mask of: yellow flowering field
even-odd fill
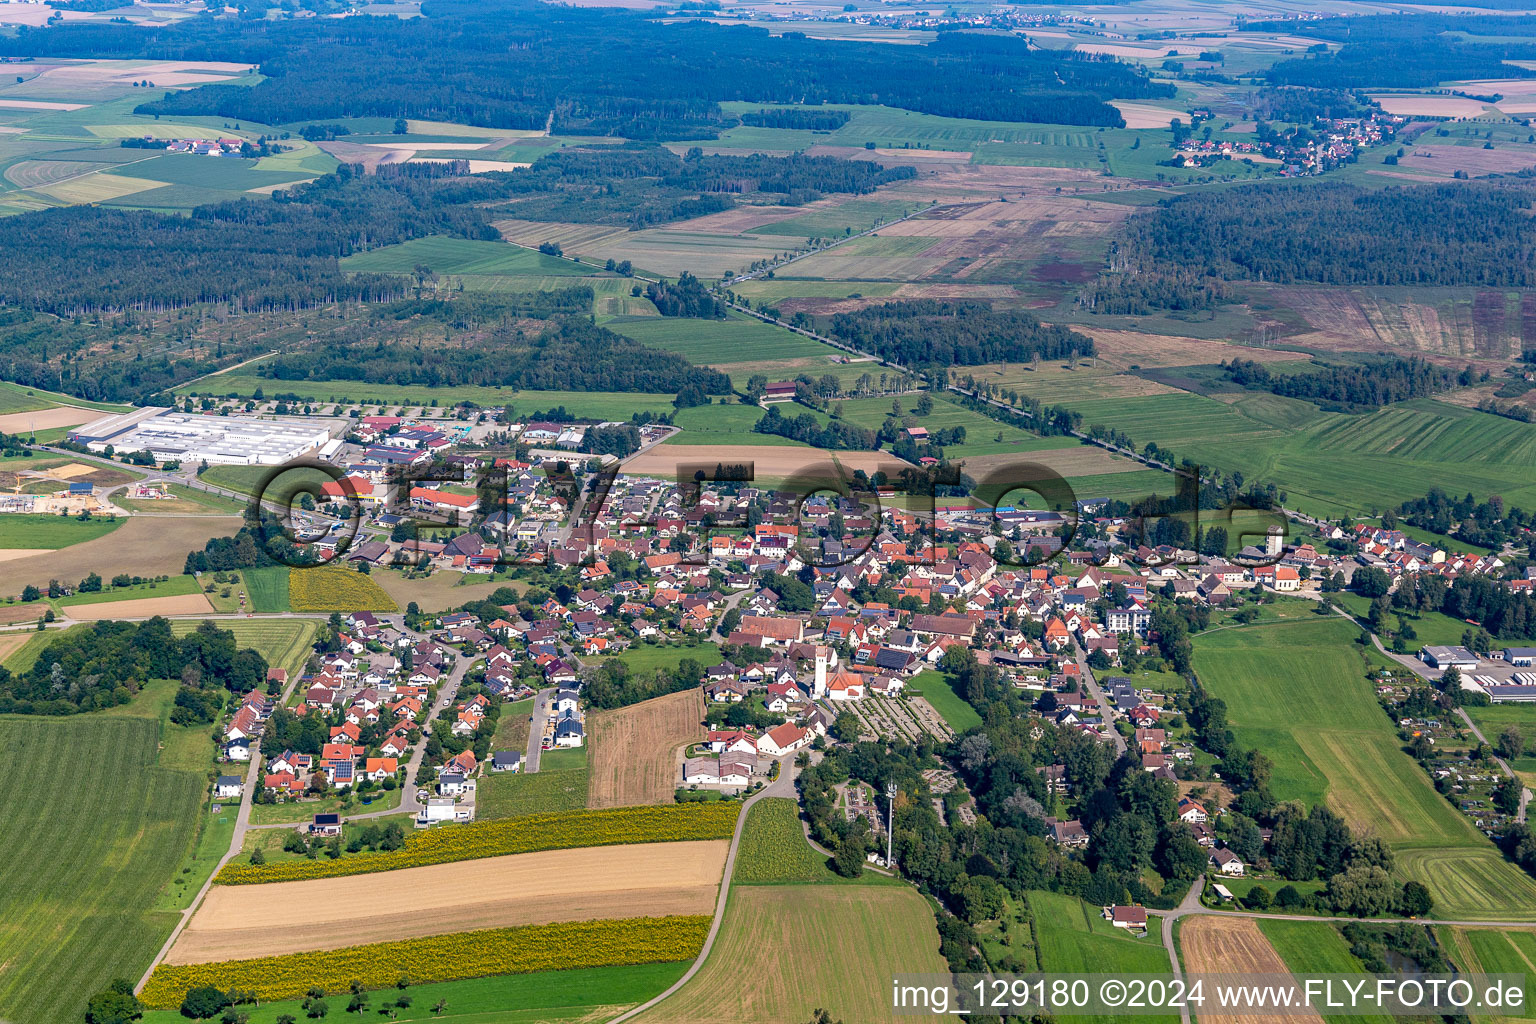
[[[291,610],[311,612],[398,611],[398,606],[388,593],[366,575],[333,563],[322,566],[289,569],[289,594]]]
[[[711,920],[707,914],[559,923],[486,930],[244,960],[157,967],[139,998],[152,1009],[176,1009],[190,989],[206,985],[254,992],[263,1001],[298,997],[316,985],[330,992],[346,991],[355,980],[370,988],[391,987],[402,975],[419,984],[503,974],[689,960],[700,952]]]
[[[336,859],[301,859],[258,865],[230,862],[214,879],[219,884],[234,885],[324,878],[555,849],[662,842],[726,839],[732,837],[741,806],[734,802],[563,811],[441,827],[409,834],[398,851],[363,851]]]

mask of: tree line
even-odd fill
[[[1536,38],[1526,41],[1520,37],[1536,37],[1536,19],[1529,16],[1434,14],[1399,14],[1248,22],[1245,30],[1292,33],[1344,44],[1338,51],[1279,61],[1266,73],[1270,83],[1334,89],[1377,87],[1433,87],[1447,81],[1536,76],[1535,72],[1505,62],[1536,58]],[[1499,42],[1467,40],[1463,34],[1484,37],[1513,37]]]
[[[941,367],[976,365],[1002,361],[1019,362],[1038,358],[1057,359],[1093,356],[1095,351],[1093,339],[1059,325],[1046,325],[1030,314],[1019,310],[995,310],[985,303],[919,299],[873,305],[857,312],[836,314],[830,321],[830,333],[850,345],[902,365],[916,367],[934,366]]]
[[[103,709],[127,703],[146,681],[158,679],[182,679],[183,689],[202,692],[213,686],[239,695],[264,683],[268,665],[257,651],[238,647],[233,633],[206,622],[180,640],[172,635],[168,619],[157,616],[139,624],[107,620],[56,634],[27,671],[14,674],[0,665],[0,713],[62,715]],[[222,706],[224,697],[220,694],[204,698]],[[184,721],[186,716],[173,710],[173,718]]]
[[[832,419],[824,424],[813,414],[808,412],[792,417],[785,416],[777,405],[770,405],[767,411],[752,427],[755,432],[785,437],[815,447],[831,450],[846,450],[869,451],[878,447],[875,432],[840,419]]]
[[[655,305],[662,316],[722,319],[726,316],[728,308],[724,302],[716,297],[691,273],[684,271],[676,283],[660,281],[647,284],[646,297]]]
[[[1338,365],[1316,362],[1299,372],[1274,373],[1264,364],[1239,358],[1221,364],[1225,377],[1250,390],[1264,390],[1281,396],[1305,399],[1326,408],[1349,410],[1374,409],[1390,403],[1429,396],[1454,386],[1458,376],[1450,370],[1429,363],[1419,357],[1374,357],[1352,365]]]

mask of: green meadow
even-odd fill
[[[417,266],[426,266],[437,274],[579,277],[590,276],[593,268],[503,242],[471,240],[442,236],[431,236],[354,254],[343,259],[340,264],[346,271],[411,274]]]
[[[0,754],[9,768],[0,775],[0,844],[5,849],[9,880],[0,892],[0,1018],[32,1024],[74,1024],[83,1019],[86,1000],[115,977],[138,978],[176,922],[176,914],[156,909],[157,900],[190,849],[197,827],[213,750],[207,729],[175,726],[163,720],[176,686],[148,686],[132,703],[112,710],[61,718],[0,715]]]
[[[1230,723],[1240,745],[1261,750],[1274,762],[1271,790],[1278,799],[1327,804],[1353,827],[1384,838],[1397,852],[1397,875],[1425,882],[1434,894],[1436,916],[1509,920],[1536,914],[1536,882],[1505,859],[1472,824],[1434,790],[1427,775],[1401,748],[1390,719],[1381,711],[1364,676],[1365,663],[1354,643],[1359,629],[1343,619],[1309,617],[1265,626],[1212,630],[1196,637],[1194,668],[1209,693],[1227,703]]]
[[[1536,426],[1427,399],[1404,402],[1365,414],[1326,413],[1307,402],[1259,393],[1243,395],[1230,404],[1195,394],[1182,392],[1155,396],[1071,402],[1083,414],[1085,425],[1102,424],[1126,430],[1139,447],[1152,440],[1183,457],[1226,470],[1241,470],[1250,481],[1273,483],[1288,494],[1288,505],[1313,513],[1333,515],[1393,507],[1438,485],[1449,493],[1501,494],[1510,505],[1529,506],[1536,501],[1536,481],[1529,469],[1536,461]]]

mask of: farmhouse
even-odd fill
[[[1245,869],[1244,862],[1231,850],[1223,848],[1212,851],[1208,859],[1208,863],[1215,867],[1224,875],[1235,877],[1243,876]]]
[[[1104,908],[1103,915],[1114,927],[1132,930],[1145,930],[1147,926],[1147,912],[1144,907],[1136,906],[1110,906]]]

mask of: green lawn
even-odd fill
[[[1504,1017],[1480,1016],[1473,1018],[1480,1021],[1530,1019],[1535,1011],[1531,1010],[1536,993],[1536,933],[1526,930],[1503,931],[1492,929],[1477,929],[1442,926],[1435,929],[1436,936],[1451,960],[1462,971],[1468,973],[1511,974],[1526,976],[1524,1013]]]
[[[261,466],[218,465],[209,467],[199,478],[210,485],[253,496],[261,489],[265,499],[279,501],[297,499],[309,484],[316,489],[333,479],[330,475],[314,468],[298,467],[278,473],[275,466]]]
[[[688,963],[664,963],[643,965],[581,969],[498,976],[409,987],[411,1006],[395,1010],[399,1021],[439,1020],[456,1024],[571,1024],[611,1016],[622,1007],[643,1002],[675,982],[686,970]],[[286,1013],[302,1021],[307,1017],[298,1001],[283,1001],[240,1009],[250,1014],[250,1024],[271,1024]],[[185,1024],[186,1019],[177,1011],[149,1011],[143,1016],[143,1024]],[[371,1017],[386,1005],[387,992],[373,994]],[[331,1000],[341,1019],[345,1001],[337,996]],[[438,1001],[446,1001],[445,1011],[440,1017],[432,1012]]]
[[[110,533],[122,525],[124,519],[95,517],[82,521],[76,517],[34,514],[0,514],[0,548],[15,549],[58,549],[98,538]]]
[[[1029,892],[1028,901],[1034,920],[1040,969],[1049,973],[1114,973],[1168,976],[1171,972],[1168,954],[1161,942],[1162,919],[1150,916],[1148,936],[1139,939],[1103,920],[1101,910],[1072,896],[1046,892]],[[1175,1015],[1143,1018],[1167,1023],[1178,1019]],[[1113,1017],[1079,1017],[1078,1020],[1111,1021]]]
[[[256,169],[257,160],[234,157],[213,158],[191,154],[167,154],[142,161],[107,172],[128,177],[225,191],[244,192],[254,188],[283,184],[312,176],[303,172],[264,171]]]
[[[611,657],[584,659],[584,663],[600,664],[611,660],[623,662],[632,673],[648,675],[657,669],[674,670],[683,659],[692,659],[705,669],[723,661],[717,644],[706,642],[693,646],[651,645],[637,644],[629,649]]]
[[[546,771],[554,773],[564,772],[587,771],[589,743],[575,748],[559,748],[543,751],[540,758],[540,774]]]
[[[124,412],[133,408],[126,405],[94,402],[59,393],[0,380],[0,413],[30,411],[60,405],[68,405],[105,412]]]
[[[138,978],[176,922],[174,913],[154,910],[159,894],[182,864],[197,830],[213,748],[206,728],[184,729],[161,722],[176,687],[169,683],[146,689],[133,703],[113,710],[65,718],[0,716],[0,757],[8,767],[0,775],[0,848],[5,848],[8,881],[0,893],[0,1018],[32,1024],[79,1024],[87,998],[115,977]]]
[[[730,364],[791,360],[816,360],[824,363],[840,352],[831,347],[783,328],[772,326],[756,319],[742,316],[723,320],[704,320],[680,318],[647,318],[615,320],[606,324],[610,329],[653,347],[679,354],[694,364],[717,366],[731,373]],[[737,386],[745,386],[747,376],[743,375]]]
[[[584,766],[573,770],[546,770],[551,751],[544,751],[541,756],[541,771],[532,774],[516,773],[497,773],[488,775],[479,781],[476,795],[478,819],[487,820],[553,811],[581,809],[586,806],[588,771]]]
[[[911,680],[911,689],[921,694],[957,733],[982,725],[981,716],[953,690],[943,673],[930,669],[922,672]]]
[[[290,611],[289,590],[289,572],[287,566],[272,566],[263,568],[242,570],[242,577],[251,609],[258,613],[269,613]]]
[[[193,576],[171,576],[168,580],[121,587],[104,586],[102,591],[95,593],[80,593],[49,601],[57,608],[65,608],[79,605],[108,603],[149,598],[175,596],[202,592]]]
[[[1410,652],[1415,652],[1421,647],[1427,645],[1461,645],[1463,634],[1476,628],[1465,622],[1439,612],[1421,612],[1417,613],[1405,613],[1405,618],[1417,636],[1407,642]],[[1369,613],[1371,599],[1349,592],[1343,592],[1335,595],[1338,604],[1363,621]],[[1392,611],[1387,618],[1387,629],[1394,632],[1397,627],[1397,611]],[[1519,646],[1523,641],[1519,638],[1510,638],[1501,641],[1501,646]]]
[[[159,513],[174,513],[186,515],[241,515],[246,507],[246,503],[179,484],[171,484],[167,489],[172,497],[168,499],[131,499],[118,495],[113,498],[113,503],[134,512]]]
[[[1390,843],[1398,853],[1397,874],[1425,882],[1435,895],[1437,916],[1504,920],[1536,913],[1536,882],[1505,860],[1467,819],[1435,792],[1425,772],[1402,751],[1390,720],[1380,709],[1364,676],[1365,663],[1354,642],[1358,629],[1342,619],[1312,618],[1270,625],[1208,632],[1196,638],[1194,668],[1209,693],[1227,703],[1231,725],[1241,745],[1263,750],[1275,764],[1270,788],[1277,798],[1314,803],[1325,800],[1357,830],[1369,831]]]
[[[669,438],[666,444],[697,446],[752,445],[783,447],[806,447],[798,442],[776,435],[756,432],[751,428],[766,413],[762,406],[714,403],[709,405],[678,410],[674,417],[674,424],[682,430]]]
[[[444,236],[430,236],[355,254],[342,259],[341,266],[345,271],[412,274],[417,266],[426,266],[440,276],[451,274],[482,275],[533,275],[571,277],[583,277],[593,274],[593,268],[504,242],[471,240]]]

